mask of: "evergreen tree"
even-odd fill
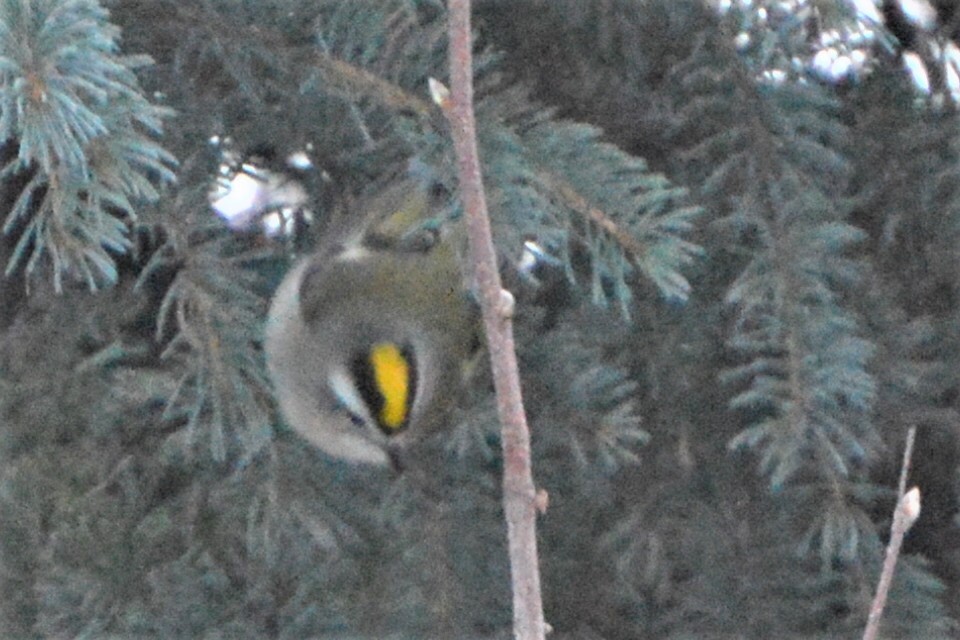
[[[919,92],[888,53],[900,46],[877,24],[872,68],[840,82],[824,78],[811,63],[824,33],[857,34],[862,22],[845,2],[735,3],[723,10],[694,0],[503,2],[477,2],[477,108],[484,173],[503,270],[515,294],[522,375],[533,435],[535,480],[551,497],[539,524],[546,617],[558,638],[851,638],[861,634],[881,564],[904,432],[919,427],[913,474],[925,497],[921,518],[907,539],[882,627],[885,637],[951,638],[960,612],[958,404],[957,115],[949,96]],[[207,0],[0,0],[0,260],[0,629],[4,637],[169,638],[509,638],[510,590],[499,484],[501,464],[489,374],[480,373],[448,429],[424,443],[437,467],[399,474],[330,460],[290,431],[276,412],[260,349],[269,296],[292,259],[316,246],[354,200],[409,163],[453,194],[457,181],[447,126],[427,97],[427,77],[446,78],[445,6],[438,0]],[[211,192],[226,163],[299,189],[298,212],[272,201],[251,221],[223,221],[211,209]],[[517,268],[524,241],[533,237],[546,255],[531,275]],[[308,153],[312,165],[293,176],[287,157]]]

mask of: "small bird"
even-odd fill
[[[480,326],[478,308],[464,285],[455,233],[433,219],[439,212],[438,194],[416,179],[404,177],[357,207],[364,221],[359,232],[345,242],[331,242],[290,269],[274,295],[267,322],[265,346],[267,366],[283,417],[296,432],[328,455],[345,461],[378,465],[396,464],[396,454],[431,432],[444,428],[464,386],[465,372],[478,347]]]

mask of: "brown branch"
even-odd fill
[[[892,582],[894,570],[898,559],[904,535],[916,520],[920,511],[920,490],[916,487],[905,493],[906,482],[911,460],[916,431],[916,427],[911,427],[908,432],[898,489],[898,498],[891,527],[891,534],[875,596],[871,606],[866,627],[863,636],[863,640],[876,640],[880,622]]]
[[[637,264],[645,252],[644,246],[628,232],[623,229],[605,212],[591,205],[589,201],[565,181],[548,174],[542,173],[543,177],[563,200],[564,204],[584,219],[585,224],[594,224],[605,233],[612,237],[633,263]]]
[[[315,67],[320,70],[331,87],[352,97],[364,96],[375,100],[384,106],[397,111],[409,111],[424,119],[428,119],[432,116],[433,110],[430,103],[407,92],[397,85],[382,78],[360,67],[327,55],[318,55],[313,60]]]
[[[531,468],[530,437],[522,400],[512,324],[512,296],[502,288],[483,188],[477,147],[473,103],[470,0],[449,0],[449,21],[451,94],[433,85],[434,95],[450,124],[456,154],[474,277],[480,300],[490,355],[501,427],[504,462],[503,495],[513,589],[513,621],[515,638],[523,640],[543,639],[545,634],[536,539],[536,497]]]

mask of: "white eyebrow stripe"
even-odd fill
[[[345,371],[339,369],[332,372],[328,378],[328,382],[331,390],[342,405],[349,411],[361,419],[368,425],[373,425],[374,422],[366,404],[360,396],[356,387],[352,379]]]

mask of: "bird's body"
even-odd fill
[[[288,423],[306,440],[333,457],[360,463],[387,464],[392,453],[444,425],[450,407],[459,395],[465,362],[477,342],[477,312],[462,284],[463,280],[454,244],[440,234],[422,236],[419,225],[428,213],[429,197],[422,188],[401,183],[372,201],[369,225],[354,241],[333,245],[301,260],[287,275],[274,296],[266,331],[266,354],[279,405]]]

